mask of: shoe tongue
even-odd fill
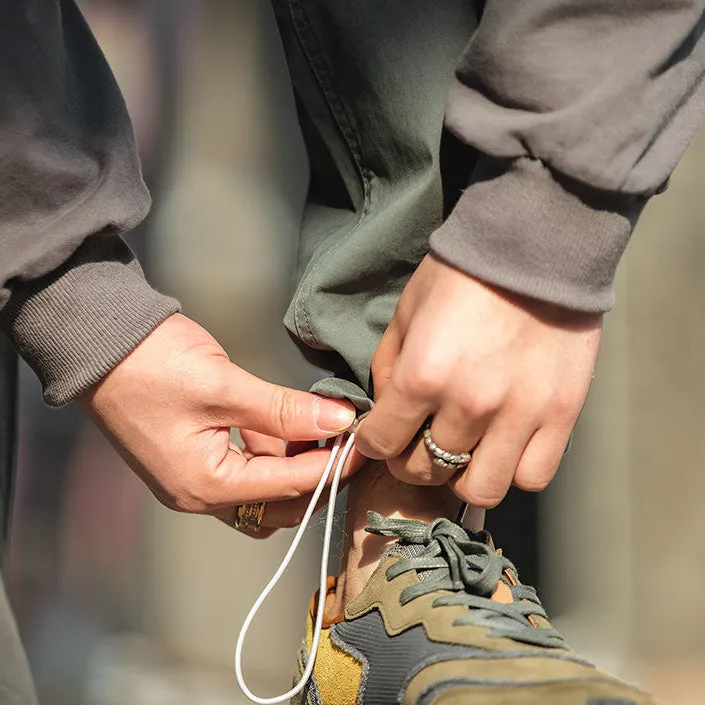
[[[421,544],[414,544],[398,540],[390,545],[383,554],[382,560],[390,555],[399,555],[406,558],[413,558],[418,556],[427,548]]]
[[[411,559],[417,557],[425,550],[426,545],[409,543],[402,540],[398,540],[390,545],[385,551],[382,557],[382,561],[391,556],[398,556]],[[428,570],[416,570],[420,582],[432,571]]]

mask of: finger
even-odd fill
[[[234,529],[240,533],[251,538],[260,539],[265,539],[270,537],[278,530],[277,527],[267,527],[262,525],[258,530],[242,526],[235,528],[235,522],[238,506],[219,509],[213,511],[212,515],[231,529]],[[265,512],[267,511],[268,507],[265,507]]]
[[[311,499],[311,495],[306,495],[297,499],[268,503],[265,508],[262,525],[269,528],[294,528],[300,525],[309,506]],[[329,490],[325,490],[317,502],[314,511],[315,512],[326,506],[329,500],[330,494]],[[343,486],[341,482],[341,490]]]
[[[219,399],[213,404],[219,423],[233,427],[249,429],[271,436],[288,440],[313,440],[338,434],[350,427],[355,419],[355,408],[347,401],[331,399],[269,383],[250,374],[235,365],[229,365],[227,374],[220,387]]]
[[[309,506],[311,499],[311,495],[306,495],[298,499],[269,503],[266,506],[262,524],[267,527],[286,528],[294,528],[300,525]],[[330,490],[326,489],[322,494],[315,506],[314,513],[327,506],[330,498]],[[350,476],[346,479],[341,481],[339,488],[339,494],[350,481]]]
[[[374,396],[378,400],[382,395],[384,390],[392,375],[393,369],[402,347],[403,338],[402,333],[393,319],[383,336],[373,356],[371,364],[371,370],[373,381]]]
[[[512,423],[513,419],[500,422],[499,418],[496,424],[491,425],[475,449],[472,460],[468,467],[451,478],[449,484],[456,495],[473,506],[484,508],[491,508],[497,505],[505,496],[511,484],[520,461],[534,430],[531,426],[520,427]]]
[[[542,491],[550,483],[557,471],[565,451],[570,433],[570,429],[561,428],[557,429],[543,428],[534,434],[526,448],[519,463],[514,476],[514,484],[524,490],[534,492]]]
[[[315,449],[290,458],[261,456],[247,460],[235,450],[230,450],[218,468],[215,480],[205,494],[204,500],[210,506],[209,513],[218,508],[255,501],[272,501],[296,499],[312,492],[318,484],[331,454],[327,449]],[[361,466],[363,459],[353,451],[348,458],[343,469],[342,478],[347,479]],[[333,478],[330,474],[328,484]]]
[[[404,380],[407,379],[400,358],[392,375],[367,418],[362,421],[356,433],[356,448],[365,456],[372,459],[380,460],[392,458],[402,453],[416,435],[434,409],[432,400],[414,392]]]
[[[244,446],[244,450],[246,457],[262,456],[271,456],[284,457],[286,453],[286,442],[278,438],[247,429],[241,429],[240,433]]]
[[[264,512],[261,523],[259,527],[251,527],[245,524],[241,524],[236,526],[238,510],[240,505],[229,506],[220,508],[212,511],[211,514],[231,529],[234,529],[240,533],[251,538],[262,539],[268,538],[276,532],[281,527],[266,525],[264,517],[271,512],[273,506],[280,503],[275,502],[273,503],[265,503]]]
[[[277,530],[283,528],[294,528],[300,525],[309,507],[312,493],[293,500],[266,502],[259,530],[242,526],[236,530],[254,538],[266,538],[270,536]],[[212,512],[214,516],[230,527],[235,528],[235,521],[239,505],[217,509]],[[330,490],[326,489],[317,502],[314,511],[315,513],[328,504],[330,496]],[[339,490],[344,489],[350,478],[340,481]]]
[[[454,454],[458,454],[470,451],[478,444],[489,424],[489,418],[485,416],[473,420],[467,410],[456,404],[449,403],[443,406],[432,418],[430,429],[431,440],[440,448]],[[459,468],[446,468],[434,462],[434,455],[427,447],[422,434],[402,455],[387,461],[390,470],[397,479],[413,484],[440,485],[444,484],[459,471]]]
[[[318,448],[319,446],[317,441],[291,441],[286,444],[286,451],[285,455],[288,457],[292,457],[308,451]]]

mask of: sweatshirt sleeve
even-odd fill
[[[460,60],[448,99],[446,122],[451,131],[480,153],[468,186],[447,221],[431,237],[431,248],[437,255],[479,279],[508,290],[576,310],[595,312],[608,310],[613,302],[613,279],[619,261],[644,206],[651,196],[665,189],[668,178],[699,128],[705,111],[705,0],[529,0],[487,0],[480,24]]]
[[[119,235],[137,226],[149,211],[150,199],[142,179],[131,126],[122,97],[103,55],[73,0],[2,0],[0,10],[0,326],[39,376],[48,404],[63,405],[95,383],[130,352],[153,328],[178,309],[178,303],[149,287],[134,256]]]

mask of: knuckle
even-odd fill
[[[516,479],[515,484],[521,489],[530,492],[539,492],[544,490],[548,485],[550,481],[548,478],[528,476],[530,477]]]
[[[277,387],[273,392],[270,412],[272,426],[284,435],[292,425],[293,421],[301,415],[302,411],[298,396],[294,391],[284,387]]]
[[[491,509],[497,506],[502,500],[505,494],[495,492],[488,488],[480,488],[469,493],[469,500],[471,504],[480,508]]]
[[[410,485],[416,484],[414,476],[410,474],[403,462],[400,463],[393,460],[387,460],[387,466],[391,475],[397,480],[403,483]]]
[[[284,488],[280,493],[282,501],[296,501],[303,497],[307,492],[307,488],[303,487],[303,481],[298,481],[295,476],[292,480],[291,486]]]
[[[374,428],[369,428],[369,419],[366,424],[359,430],[359,448],[363,454],[376,459],[387,459],[392,458],[400,453],[404,449],[399,447],[397,442],[381,433]]]
[[[554,473],[551,469],[548,473],[545,466],[539,467],[528,466],[521,466],[517,470],[514,480],[514,484],[521,489],[530,492],[541,492],[549,485]]]
[[[471,474],[465,486],[468,501],[473,505],[480,508],[489,509],[496,507],[503,499],[508,489],[508,484],[504,482],[501,478],[489,476],[481,479],[472,477]]]
[[[403,396],[413,399],[436,399],[442,395],[445,385],[445,375],[437,365],[422,363],[411,366],[405,370],[403,375],[399,381],[399,387]]]
[[[387,466],[390,472],[395,478],[408,484],[420,486],[435,486],[444,484],[446,478],[436,473],[429,463],[414,462],[402,457],[396,457],[387,460]]]
[[[499,389],[490,387],[473,391],[469,390],[457,399],[457,403],[464,417],[470,419],[481,419],[489,417],[495,413],[502,407],[504,396]]]
[[[312,490],[307,485],[307,476],[304,470],[301,466],[297,457],[290,466],[288,480],[286,486],[281,488],[278,493],[283,501],[294,502]]]
[[[550,483],[558,471],[568,439],[568,435],[557,434],[553,437],[537,441],[530,445],[516,470],[513,481],[514,485],[527,492],[539,492],[544,490]]]

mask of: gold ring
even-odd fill
[[[238,530],[248,529],[255,532],[259,531],[262,521],[265,509],[265,502],[257,502],[253,503],[245,503],[237,507],[233,523],[233,527]]]

